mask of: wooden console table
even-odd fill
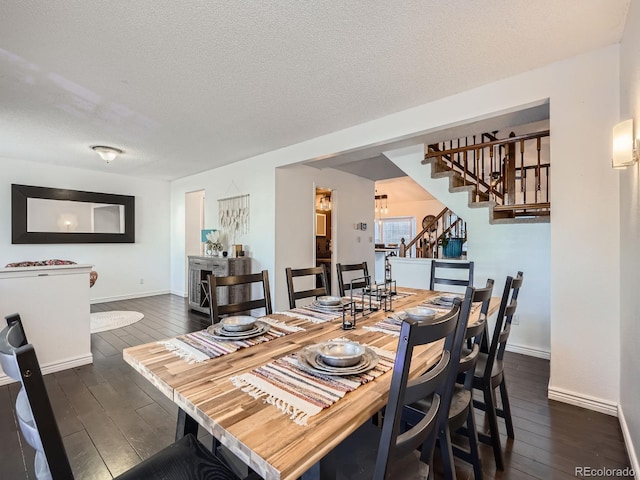
[[[251,274],[251,259],[247,257],[239,257],[235,258],[206,256],[189,256],[189,305],[191,309],[202,313],[209,314],[210,309],[207,275],[221,276]],[[219,287],[218,298],[221,303],[235,303],[241,301],[248,300],[250,296],[250,286]]]

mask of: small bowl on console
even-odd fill
[[[227,331],[234,332],[240,332],[249,330],[255,327],[256,318],[251,316],[241,315],[225,317],[221,320],[222,328]]]
[[[350,367],[356,365],[361,361],[365,351],[365,347],[356,342],[346,341],[329,341],[318,346],[317,351],[323,362],[330,366],[339,367]]]
[[[405,310],[405,312],[409,318],[415,321],[426,321],[433,320],[435,317],[437,312],[433,309],[421,307],[412,307],[414,308],[409,308]]]

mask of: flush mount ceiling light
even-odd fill
[[[110,163],[113,160],[119,155],[123,153],[123,150],[117,148],[106,146],[92,146],[91,149],[95,151],[106,163]]]

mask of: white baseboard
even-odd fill
[[[179,296],[185,298],[188,296],[186,291],[179,291],[171,290],[171,294]]]
[[[618,404],[618,416],[626,447],[628,455],[630,460],[631,466],[635,473],[635,479],[638,480],[640,473],[640,465],[628,427],[623,411],[622,406]]]
[[[548,360],[550,360],[550,352],[546,350],[538,349],[524,346],[516,345],[511,344],[507,343],[506,350],[515,353],[531,356]]]
[[[81,356],[45,365],[41,365],[41,370],[43,375],[77,367],[84,365],[93,363],[93,355],[91,354]],[[0,386],[12,383],[15,381],[3,373],[0,376]]]
[[[161,290],[159,291],[153,291],[131,294],[91,299],[90,304],[104,303],[107,302],[123,300],[159,295],[172,293],[168,290]]]
[[[548,389],[548,399],[555,400],[565,403],[581,407],[598,412],[613,416],[618,416],[618,403],[599,398],[577,393],[559,388],[550,386]]]

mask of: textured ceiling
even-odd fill
[[[168,180],[178,178],[342,129],[591,50],[620,41],[630,0],[431,0],[275,1],[271,2],[170,0],[63,0],[52,2],[0,1],[0,157],[29,160]],[[113,145],[126,151],[126,155],[106,166],[88,146]]]

